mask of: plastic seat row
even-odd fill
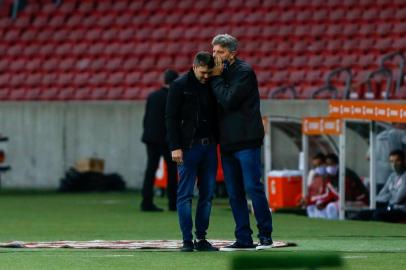
[[[253,65],[256,70],[262,97],[268,97],[274,88],[295,84],[300,96],[307,97],[311,91],[321,86],[330,70],[348,65],[353,69],[354,85],[361,84],[368,73],[378,67],[378,60],[383,54],[406,48],[406,3],[401,1],[331,0],[283,0],[225,0],[213,1],[171,0],[125,1],[65,0],[61,6],[55,6],[44,0],[30,2],[17,20],[0,19],[0,50],[3,54],[0,60],[0,85],[7,90],[3,96],[22,100],[49,97],[60,98],[59,92],[71,93],[72,99],[98,99],[104,96],[116,99],[130,98],[122,93],[132,93],[133,97],[145,98],[147,92],[139,89],[152,89],[159,86],[159,78],[165,69],[171,67],[183,72],[190,67],[193,55],[200,50],[211,50],[210,42],[213,36],[219,33],[230,33],[239,38],[241,45],[239,55]]]

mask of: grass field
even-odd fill
[[[0,242],[16,240],[25,241],[76,240],[163,239],[180,239],[176,213],[171,212],[155,213],[144,213],[139,211],[140,194],[135,193],[79,194],[32,193],[0,192]],[[337,252],[343,257],[345,269],[406,269],[406,225],[368,222],[314,220],[301,216],[285,214],[274,214],[274,239],[296,242],[298,246],[261,252],[259,256],[291,255],[317,252],[321,254],[332,252]],[[208,269],[213,270],[230,269],[230,261],[236,253],[217,252],[211,253],[196,252],[185,254],[180,252],[112,250],[35,249],[0,249],[0,269],[129,269]],[[233,240],[233,219],[226,200],[216,199],[213,207],[208,238]],[[166,207],[166,200],[158,198],[159,206]]]

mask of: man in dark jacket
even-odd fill
[[[226,186],[236,226],[235,232],[236,242],[222,249],[225,251],[255,249],[259,250],[272,248],[272,219],[261,178],[260,155],[264,132],[260,110],[260,103],[257,79],[253,69],[245,62],[236,58],[236,54],[238,42],[235,38],[227,34],[215,36],[212,42],[215,61],[215,67],[212,72],[211,85],[215,96],[219,104],[218,116],[219,120],[221,155]],[[246,194],[251,198],[259,232],[259,245],[255,246],[252,239],[252,232],[249,222],[249,214],[247,203]]]
[[[156,171],[158,167],[161,155],[167,163],[168,178],[167,193],[169,204],[169,211],[176,211],[177,170],[176,169],[176,164],[172,160],[166,139],[165,112],[169,84],[178,77],[178,73],[172,70],[167,70],[164,75],[164,84],[162,88],[150,94],[147,100],[145,113],[143,121],[144,132],[141,140],[147,145],[147,166],[144,179],[142,193],[143,199],[141,205],[141,211],[163,211],[163,209],[157,207],[153,202],[153,189]]]
[[[183,238],[183,244],[182,251],[217,251],[206,239],[206,232],[208,228],[212,201],[214,192],[217,167],[216,138],[216,122],[215,101],[208,82],[211,71],[214,65],[214,58],[207,52],[199,52],[194,59],[193,68],[172,83],[169,92],[166,109],[166,120],[172,158],[178,164],[179,180],[177,204],[180,227]],[[199,198],[196,211],[195,224],[196,228],[195,232],[196,238],[194,244],[192,232],[193,225],[192,214],[192,200],[196,177],[198,178]]]

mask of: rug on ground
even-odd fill
[[[182,245],[182,241],[178,240],[119,240],[115,241],[109,240],[94,240],[90,241],[61,241],[39,242],[24,242],[20,241],[0,242],[0,248],[62,248],[85,249],[157,249],[170,250],[179,249]],[[233,243],[233,241],[227,240],[209,240],[215,247],[222,247]],[[284,241],[274,241],[273,246],[275,248],[281,248],[291,246],[296,246],[296,244]]]

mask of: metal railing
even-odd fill
[[[398,51],[396,52],[390,53],[383,56],[380,61],[380,67],[384,68],[386,62],[393,60],[397,57],[400,59],[399,66],[399,73],[396,79],[396,85],[394,93],[395,95],[399,95],[400,87],[403,85],[404,81],[404,71],[406,59],[402,52]]]
[[[277,88],[276,90],[270,93],[269,98],[273,99],[277,97],[280,94],[285,94],[286,92],[290,92],[291,94],[291,99],[296,99],[297,97],[297,92],[295,88],[295,85],[288,85],[290,86],[285,86]]]
[[[343,92],[343,99],[349,99],[351,90],[352,78],[352,72],[351,68],[347,67],[343,67],[345,68],[339,68],[334,70],[329,73],[326,79],[326,84],[320,88],[315,91],[312,95],[312,99],[316,97],[320,94],[326,92],[330,92],[332,96],[333,100],[334,99],[338,98],[340,92]],[[338,76],[343,73],[346,74],[345,81],[345,86],[343,91],[339,91],[339,89],[334,85],[332,81],[334,77]]]
[[[376,70],[370,73],[367,78],[367,90],[366,95],[370,95],[373,96],[372,81],[375,76],[380,75],[381,75],[387,78],[386,83],[386,88],[384,92],[384,98],[385,100],[389,99],[391,87],[393,79],[392,72],[391,70],[385,67],[381,67]]]

